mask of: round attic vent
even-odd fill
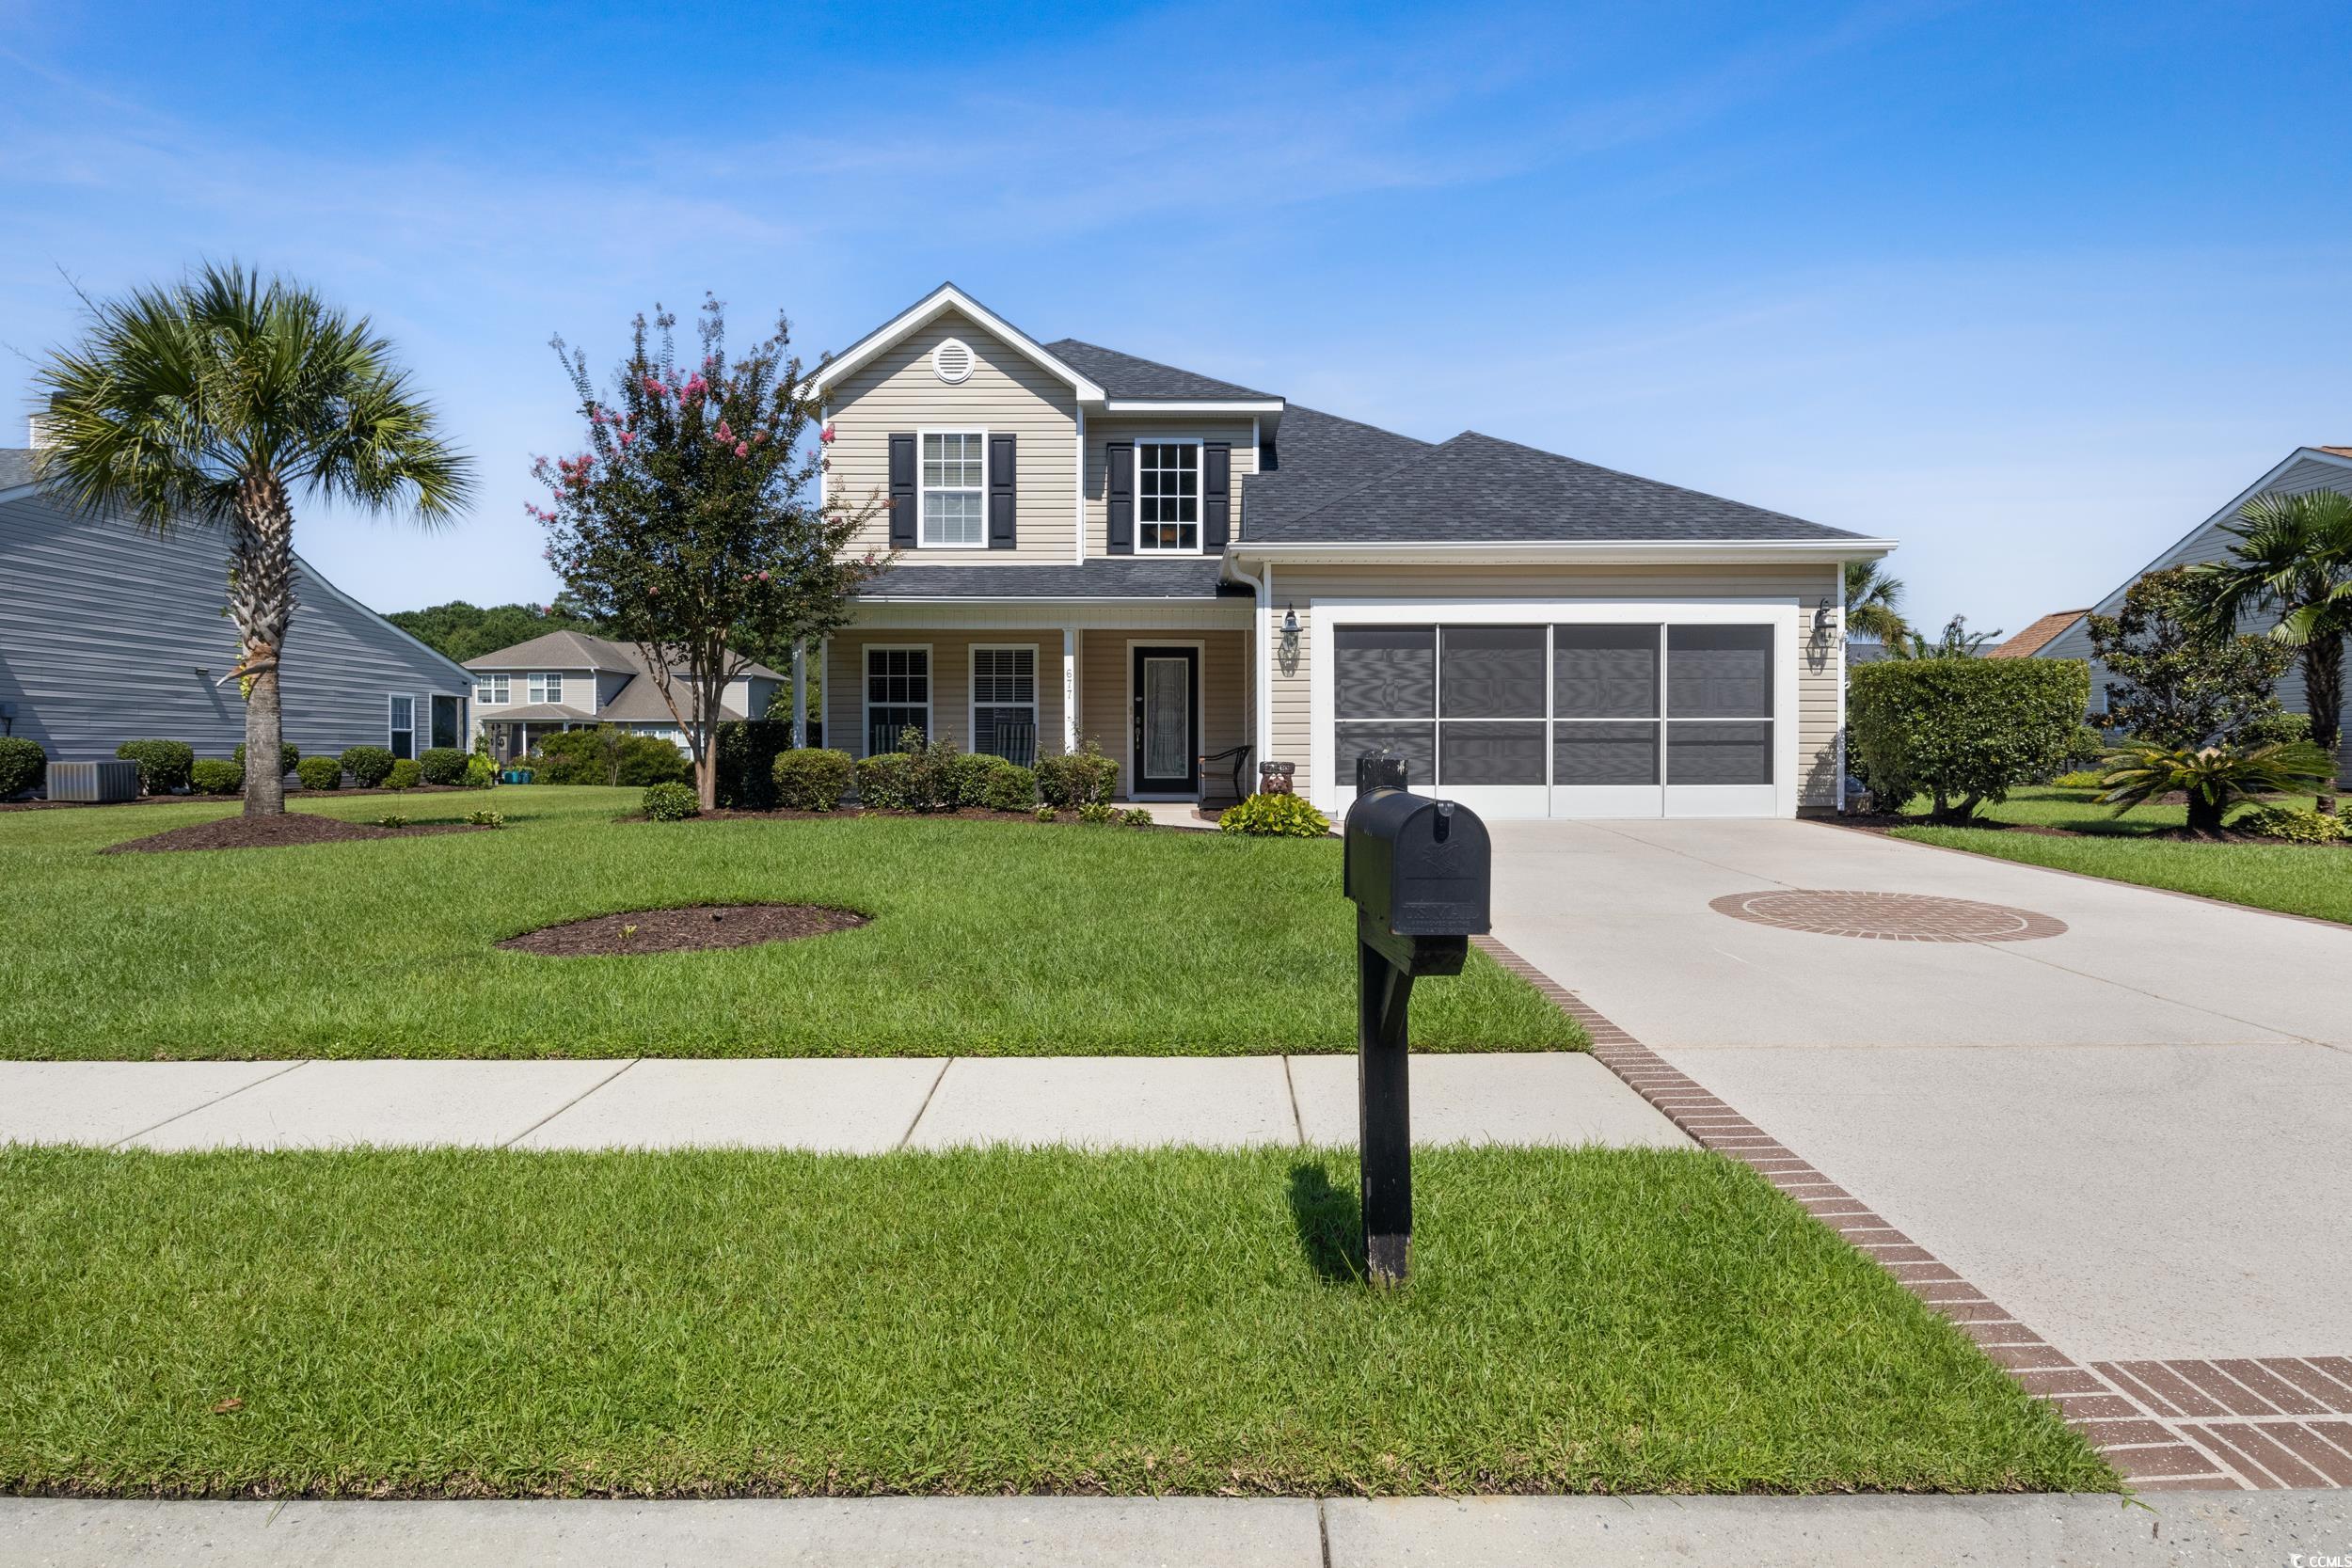
[[[953,384],[965,380],[972,372],[974,361],[972,351],[960,340],[948,339],[937,345],[932,356],[934,372],[942,382]]]

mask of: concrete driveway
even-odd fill
[[[1497,937],[1804,1157],[2076,1359],[2344,1356],[2352,1352],[2352,931],[1802,822],[1496,823]],[[1779,928],[1719,913],[1713,900],[1781,888],[1931,895],[2022,909],[2064,922],[2063,933],[2012,942],[1891,942]]]

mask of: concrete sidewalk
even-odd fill
[[[981,1143],[1122,1147],[1353,1143],[1358,1117],[1353,1055],[1230,1057],[484,1061],[393,1060],[216,1063],[0,1062],[0,1140],[160,1149],[217,1148],[309,1148],[359,1145],[564,1148],[751,1147],[866,1153]],[[1690,1147],[1680,1131],[1591,1057],[1578,1053],[1417,1055],[1412,1068],[1413,1124],[1417,1142]]]
[[[1103,1568],[1135,1563],[1199,1568],[1572,1568],[1725,1562],[1756,1568],[1900,1564],[2284,1564],[2352,1555],[2352,1493],[2163,1496],[2143,1506],[2112,1497],[1276,1499],[1025,1497],[820,1500],[216,1503],[0,1499],[0,1562],[52,1568],[394,1568],[427,1562],[445,1568]]]

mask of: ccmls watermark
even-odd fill
[[[2286,1560],[2289,1568],[2352,1568],[2352,1552],[2318,1554],[2296,1553],[2289,1553]]]

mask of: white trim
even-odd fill
[[[866,749],[871,736],[870,711],[872,706],[870,663],[871,654],[880,651],[923,651],[926,655],[924,721],[921,727],[927,743],[938,737],[933,727],[937,691],[938,669],[932,643],[867,643],[863,645],[859,659],[861,689],[861,725],[855,750],[850,752],[854,758],[870,754]],[[894,707],[912,707],[913,704],[886,704]]]
[[[1069,385],[1081,401],[1102,404],[1106,396],[1103,388],[1048,353],[1042,346],[951,284],[946,283],[819,368],[803,384],[802,394],[815,397],[904,337],[951,309],[961,313]]]
[[[484,709],[515,705],[511,694],[512,673],[503,671],[483,671],[471,673],[475,689],[471,692],[477,707]],[[480,688],[484,683],[494,683],[495,698],[482,695]]]
[[[1120,755],[1120,770],[1126,800],[1140,801],[1197,801],[1201,799],[1205,781],[1198,777],[1200,747],[1205,743],[1204,692],[1207,682],[1205,640],[1196,639],[1140,637],[1124,640],[1122,657],[1126,696],[1120,718],[1123,736]],[[1190,793],[1138,793],[1135,787],[1138,774],[1133,717],[1136,697],[1134,679],[1136,648],[1191,649],[1194,653],[1189,728],[1194,758],[1195,787]]]
[[[1078,631],[1074,626],[1062,626],[1062,673],[1064,752],[1075,754],[1080,745],[1080,719],[1078,704]]]
[[[1554,600],[1315,599],[1312,609],[1321,655],[1310,660],[1310,799],[1336,819],[1353,798],[1353,785],[1337,778],[1333,631],[1348,625],[1499,625],[1626,624],[1661,626],[1661,657],[1666,626],[1770,624],[1775,628],[1772,672],[1772,783],[1767,785],[1680,785],[1622,786],[1658,793],[1658,810],[1647,810],[1648,795],[1621,801],[1636,816],[1795,816],[1800,794],[1798,735],[1801,721],[1799,681],[1804,599],[1791,594],[1666,600],[1559,599]],[[1529,816],[1567,815],[1553,785],[1446,786],[1440,784],[1431,793],[1496,815]],[[1662,691],[1659,723],[1671,719]],[[1551,706],[1549,660],[1546,705]],[[1588,805],[1609,803],[1595,796]]]
[[[1179,559],[1199,559],[1205,554],[1202,543],[1205,536],[1205,436],[1184,435],[1121,435],[1136,449],[1134,463],[1134,534],[1131,545],[1133,558]],[[1196,515],[1191,526],[1196,535],[1193,548],[1146,548],[1141,542],[1145,524],[1141,516],[1143,463],[1140,448],[1152,446],[1189,446],[1196,449],[1195,467],[1196,488],[1194,497]],[[1229,496],[1231,481],[1229,465]]]
[[[977,356],[961,339],[951,336],[940,341],[933,348],[929,357],[935,379],[946,385],[959,385],[969,379],[977,364]],[[963,356],[963,368],[961,373],[950,374],[942,357],[952,347]]]
[[[2186,531],[2085,612],[2111,614],[2133,584],[2186,547],[2200,535],[2224,522],[2233,520],[2242,506],[2268,491],[2289,470],[2306,460],[2352,470],[2352,459],[2312,447],[2297,448],[2229,502]],[[2058,635],[2062,637],[2085,617],[2080,615]]]
[[[977,751],[977,654],[981,651],[1028,651],[1031,655],[1032,697],[1028,705],[1033,731],[1037,730],[1042,704],[1038,689],[1041,678],[1039,644],[1032,642],[974,642],[967,644],[966,677],[967,704],[967,726],[963,748],[967,752]],[[993,703],[991,707],[1019,707],[1020,704]],[[1041,734],[1036,738],[1041,747],[1042,737]]]
[[[1879,538],[1827,541],[1613,541],[1369,543],[1321,542],[1295,544],[1254,542],[1246,546],[1229,546],[1228,556],[1260,560],[1376,564],[1380,563],[1483,565],[1568,562],[1581,563],[1835,562],[1883,556],[1895,548],[1897,542]]]
[[[1086,433],[1086,410],[1082,404],[1075,410],[1074,430],[1075,446],[1073,474],[1073,563],[1083,565],[1087,558],[1087,521],[1084,486],[1087,447]]]
[[[990,543],[990,431],[985,427],[946,426],[915,429],[915,554],[937,550],[987,550]],[[925,450],[927,439],[932,436],[968,437],[977,435],[981,454],[981,479],[977,490],[979,504],[979,531],[977,542],[966,544],[932,544],[925,539],[927,521],[925,499],[929,488],[924,483]],[[962,493],[968,486],[938,486],[942,494],[951,491]]]
[[[416,705],[414,692],[388,692],[386,715],[386,749],[392,752],[397,760],[400,754],[392,740],[393,736],[401,732],[393,722],[393,704],[405,700],[409,705],[409,722],[406,732],[410,736],[408,756],[413,759],[419,749],[416,745]],[[472,737],[469,736],[469,744]]]
[[[1133,415],[1203,415],[1222,414],[1279,415],[1286,410],[1286,400],[1276,399],[1220,400],[1164,400],[1113,399],[1104,402],[1104,411],[1107,414]]]

